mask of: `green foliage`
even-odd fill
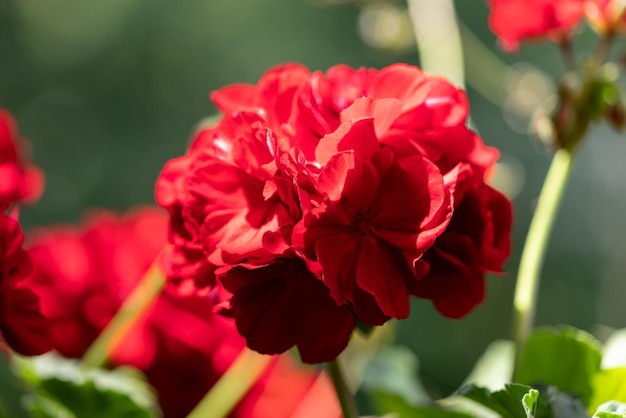
[[[82,370],[78,362],[51,354],[37,357],[17,359],[15,370],[31,389],[32,393],[26,396],[25,403],[33,418],[107,418],[111,417],[128,418],[155,418],[160,416],[154,394],[137,370],[126,368],[119,368],[113,371],[103,370]]]
[[[555,386],[561,391],[580,397],[584,404],[588,404],[593,394],[593,378],[599,370],[602,356],[600,344],[588,333],[568,327],[554,329],[541,329],[532,334],[525,345],[518,376],[519,383],[526,384],[542,384]]]
[[[602,361],[602,368],[607,369],[617,367],[626,367],[626,329],[622,329],[613,333],[605,343]]]
[[[395,418],[471,418],[471,416],[460,412],[450,411],[434,404],[424,389],[418,378],[419,362],[414,353],[406,347],[400,346],[384,346],[379,347],[374,357],[370,360],[365,368],[363,376],[362,389],[367,392],[370,401],[380,414],[392,413]]]
[[[362,384],[364,389],[374,394],[374,403],[378,403],[378,396],[375,394],[395,395],[404,400],[410,405],[422,405],[430,402],[430,398],[426,393],[421,383],[418,378],[419,362],[417,358],[413,352],[407,348],[402,346],[387,346],[385,347],[380,347],[373,359],[368,364],[364,371],[363,380]]]
[[[593,395],[589,405],[589,411],[592,412],[596,410],[600,405],[608,401],[613,401],[626,402],[626,367],[619,367],[600,371],[593,377]]]
[[[534,389],[530,389],[527,393],[523,395],[522,400],[522,405],[526,414],[526,418],[535,418],[535,412],[539,396],[539,392]]]
[[[471,385],[460,389],[457,394],[473,401],[495,412],[499,417],[506,418],[588,418],[584,407],[579,400],[552,387],[543,387],[540,391],[525,385],[517,384],[507,384],[503,389],[492,392],[485,388]],[[480,415],[473,415],[477,417],[483,417]]]
[[[511,341],[498,341],[489,346],[466,380],[471,383],[465,385],[450,397],[435,402],[431,400],[418,378],[419,362],[413,353],[404,347],[392,346],[383,347],[367,365],[363,385],[377,411],[381,413],[392,413],[399,418],[439,417],[444,418],[468,417],[483,418],[490,417],[513,418],[588,418],[591,414],[595,418],[626,418],[626,367],[600,368],[601,363],[613,365],[622,363],[625,331],[617,331],[606,349],[606,361],[602,361],[601,346],[592,336],[582,331],[567,327],[550,329],[540,329],[529,338],[523,355],[519,378],[520,383],[503,384],[510,373],[508,365],[512,360]],[[493,390],[498,385],[504,389]]]
[[[478,360],[462,386],[472,384],[490,389],[491,390],[496,390],[502,387],[509,382],[512,373],[514,358],[514,345],[512,341],[504,340],[496,340],[489,345],[483,354]]]
[[[393,413],[394,417],[399,418],[473,418],[469,415],[461,412],[447,410],[437,406],[423,406],[411,405],[404,399],[401,396],[380,391],[376,391],[371,394],[378,410],[383,413]]]
[[[596,412],[592,418],[626,418],[626,404],[614,401],[610,401],[599,406]]]
[[[456,394],[462,396],[480,404],[490,409],[503,418],[532,418],[549,417],[550,413],[545,400],[539,401],[539,392],[529,386],[517,384],[507,384],[504,389],[492,392],[485,388],[471,385],[461,388]],[[532,414],[527,413],[527,408],[531,410]]]

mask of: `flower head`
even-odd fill
[[[224,115],[217,126],[200,130],[185,155],[167,163],[157,183],[157,202],[169,211],[171,253],[177,261],[168,267],[168,275],[177,285],[192,280],[202,293],[223,287],[220,314],[231,316],[250,347],[263,353],[279,353],[296,346],[305,362],[327,361],[337,356],[346,345],[357,320],[377,326],[392,318],[407,318],[411,294],[429,298],[430,286],[440,286],[438,272],[457,260],[427,256],[431,248],[442,246],[450,223],[462,224],[479,211],[480,227],[467,229],[465,236],[476,249],[465,262],[478,265],[471,276],[459,275],[449,291],[463,296],[469,279],[480,283],[486,271],[500,270],[502,260],[488,265],[477,259],[488,253],[491,229],[497,224],[498,250],[508,256],[508,247],[501,245],[507,232],[508,206],[498,212],[492,221],[490,209],[473,209],[472,196],[485,188],[484,179],[498,157],[498,151],[487,146],[466,125],[469,110],[466,95],[448,81],[406,64],[395,64],[381,70],[355,69],[340,64],[325,72],[311,72],[296,64],[287,64],[268,71],[255,86],[238,84],[221,89],[211,96]]]
[[[32,288],[29,277],[33,266],[32,261],[28,254],[22,247],[24,237],[20,226],[16,219],[0,213],[0,328],[1,336],[13,350],[25,355],[37,355],[48,351],[53,347],[48,334],[48,323],[42,314],[39,305],[39,298]]]
[[[166,242],[167,216],[155,208],[142,207],[120,216],[104,210],[92,211],[81,227],[59,226],[34,230],[29,250],[36,266],[30,284],[41,293],[43,310],[50,319],[55,349],[69,357],[81,357],[122,304],[123,300],[140,279]],[[181,294],[171,282],[124,337],[124,342],[112,353],[111,361],[117,365],[128,364],[141,369],[158,392],[160,406],[166,418],[186,416],[230,367],[245,347],[246,341],[238,334],[234,321],[214,313],[218,289],[208,295]],[[340,417],[340,409],[327,378],[316,371],[300,368],[287,355],[274,358],[258,380],[233,411],[231,417],[282,418],[293,417],[300,408],[308,408],[326,417]],[[286,390],[291,395],[286,399],[277,395]]]
[[[9,113],[0,108],[0,203],[9,203],[21,201],[26,202],[32,202],[37,200],[40,196],[43,190],[44,178],[42,172],[36,167],[29,164],[24,157],[23,149],[28,145],[26,141],[18,137],[16,125],[14,120]]]
[[[585,15],[594,28],[605,35],[611,35],[617,33],[626,33],[626,3],[622,0],[585,0],[584,5]]]
[[[585,0],[489,0],[491,11],[489,19],[489,26],[498,37],[505,49],[510,50],[517,50],[520,41],[531,39],[549,39],[557,41],[569,37],[571,32],[584,15],[583,4]]]

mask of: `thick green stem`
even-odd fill
[[[95,368],[104,366],[111,354],[119,344],[127,333],[150,306],[160,293],[165,284],[165,278],[159,263],[160,257],[159,256],[134,289],[124,302],[117,313],[103,331],[89,348],[83,358],[83,367],[88,368]]]
[[[327,369],[332,381],[340,403],[344,418],[358,418],[359,414],[353,393],[351,391],[348,387],[340,366],[338,359],[335,359],[327,364]]]
[[[513,381],[517,375],[524,345],[529,335],[534,322],[541,269],[545,256],[547,244],[571,169],[573,157],[572,151],[565,149],[558,149],[554,156],[539,197],[535,213],[532,219],[521,258],[517,280],[514,301],[514,312],[513,335],[516,351]]]
[[[188,418],[221,418],[226,417],[246,394],[254,383],[256,382],[267,366],[274,357],[260,354],[244,348],[235,361],[234,361],[226,372],[216,383],[187,417]]]

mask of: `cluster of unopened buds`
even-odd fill
[[[626,2],[619,0],[561,0],[557,1],[541,0],[491,0],[490,26],[499,38],[501,45],[509,51],[518,50],[520,41],[549,40],[557,43],[561,50],[567,72],[559,81],[558,102],[550,118],[552,127],[546,135],[555,147],[573,150],[584,136],[591,122],[602,118],[614,127],[621,130],[626,125],[626,105],[618,80],[621,62],[611,62],[611,48],[617,39],[626,34]],[[584,18],[598,33],[599,39],[594,53],[579,60],[575,49],[574,40]]]

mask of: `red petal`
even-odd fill
[[[400,252],[394,250],[387,245],[378,241],[375,237],[370,236],[364,239],[357,267],[357,283],[359,287],[373,295],[384,314],[395,318],[402,319],[409,316],[409,295],[404,282],[405,276],[412,276]]]

